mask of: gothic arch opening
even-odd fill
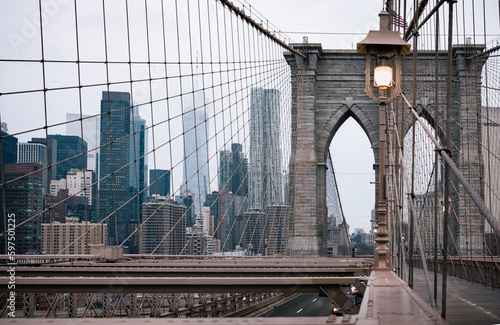
[[[370,220],[375,217],[371,215],[375,205],[375,187],[373,183],[375,180],[375,172],[373,168],[375,161],[374,153],[369,138],[359,122],[351,115],[346,114],[344,119],[339,120],[338,125],[332,132],[330,141],[327,148],[330,152],[334,169],[340,198],[346,222],[349,226],[349,235],[363,229],[364,233],[368,234],[371,230]],[[338,214],[333,207],[327,206],[328,216],[328,229],[334,229],[331,223],[334,222],[337,227],[343,222],[341,215],[331,216],[331,209]],[[368,246],[361,250],[373,249],[373,245],[363,242],[363,246]],[[331,195],[329,187],[327,185],[327,197]],[[354,245],[360,246],[361,242]]]

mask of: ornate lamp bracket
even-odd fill
[[[386,90],[380,92],[388,92],[387,96],[378,96],[374,93],[372,84],[371,75],[371,62],[372,60],[371,55],[373,55],[369,52],[366,53],[366,67],[364,72],[366,78],[364,91],[372,100],[378,104],[386,104],[390,103],[401,94],[401,58],[400,51],[399,48],[395,57],[395,78],[393,86]]]

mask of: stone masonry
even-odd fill
[[[321,44],[305,44],[294,45],[295,49],[307,55],[306,59],[291,53],[286,53],[285,57],[290,66],[294,88],[292,103],[292,150],[290,162],[290,221],[288,253],[292,256],[326,256],[326,157],[332,138],[344,122],[351,116],[357,121],[368,137],[372,147],[375,160],[374,169],[378,184],[379,138],[379,106],[364,93],[365,81],[365,55],[351,50],[323,50]],[[464,121],[464,127],[468,135],[465,148],[463,133],[457,123],[452,123],[452,138],[457,147],[451,149],[455,162],[475,187],[481,193],[479,181],[473,171],[479,170],[482,174],[483,167],[477,142],[471,140],[481,138],[480,122],[476,116],[481,107],[479,87],[470,90],[471,79],[479,75],[484,61],[472,65],[463,57],[471,55],[470,45],[467,51],[461,46],[454,48],[453,89],[453,98],[452,113],[456,121]],[[463,224],[470,221],[477,232],[469,237],[475,239],[484,228],[484,223],[478,214],[472,200],[466,200],[465,205],[459,202],[457,195],[452,191],[452,200],[459,214],[456,218]],[[434,126],[432,118],[434,110],[434,87],[429,87],[418,92],[417,106],[422,115]],[[430,61],[419,60],[417,80],[424,82],[430,77],[424,74],[429,70]],[[445,91],[446,81],[446,60],[440,60],[439,88]],[[466,245],[456,222],[452,223],[453,239],[461,246]],[[462,153],[467,149],[472,166],[464,166],[458,147]],[[411,128],[411,116],[407,109],[404,113],[405,131]],[[406,56],[405,67],[412,69],[412,54]],[[411,82],[406,82],[407,96],[411,102]],[[453,186],[458,186],[461,197],[466,197],[462,188],[453,180]],[[438,124],[444,129],[444,113]],[[472,52],[481,51],[482,47],[472,47]],[[440,102],[440,111],[446,107],[445,102]],[[378,186],[375,185],[375,197],[378,198]],[[465,124],[464,113],[467,107],[467,119]],[[443,138],[442,129],[437,132]],[[462,84],[460,78],[468,79]],[[445,51],[439,55],[446,56]]]

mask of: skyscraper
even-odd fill
[[[17,146],[17,163],[33,163],[42,165],[45,169],[47,166],[47,149],[46,145],[39,143],[25,143],[19,142]],[[46,169],[42,171],[43,179],[42,184],[44,193],[49,193],[50,187],[48,176],[48,170]]]
[[[267,220],[268,218],[267,227],[268,228],[267,235],[268,235],[267,242],[268,243],[266,255],[272,255],[279,254],[283,255],[286,254],[288,239],[289,215],[289,209],[288,205],[274,205],[268,206],[267,213]]]
[[[204,204],[204,208],[205,207],[209,208],[209,216],[214,219],[213,220],[214,229],[210,235],[214,235],[215,229],[217,227],[219,218],[219,194],[217,191],[213,191],[213,192],[206,195],[206,199]]]
[[[175,196],[175,203],[181,206],[187,207],[186,208],[186,212],[184,216],[182,217],[185,219],[185,223],[187,227],[192,227],[195,223],[195,219],[196,215],[194,213],[194,203],[195,199],[194,194],[189,192],[185,192]]]
[[[249,209],[249,211],[243,214],[244,236],[242,243],[243,247],[247,248],[249,255],[264,255],[266,251],[267,227],[267,221],[266,214],[258,209],[257,210]]]
[[[241,144],[235,143],[231,145],[231,151],[225,150],[219,152],[219,178],[220,212],[217,236],[226,251],[233,250],[236,245],[240,243],[242,236],[242,219],[243,214],[247,209],[247,178],[248,164],[243,152]]]
[[[242,145],[234,142],[231,146],[232,151],[224,150],[219,152],[219,190],[227,190],[238,196],[246,196],[248,192],[248,183],[247,179],[248,167],[248,160],[244,156],[242,149]]]
[[[175,204],[173,200],[155,194],[151,199],[142,204],[144,218],[148,219],[141,228],[141,253],[146,254],[171,254],[173,255],[180,254],[184,248],[186,241],[186,218],[185,220],[186,207]]]
[[[95,186],[91,186],[95,181],[94,172],[91,170],[86,170],[84,171],[76,169],[72,169],[67,173],[66,182],[66,187],[68,190],[68,195],[72,196],[73,195],[80,197],[87,197],[87,205],[94,205],[96,193],[95,192]]]
[[[50,139],[44,138],[31,138],[33,139],[27,143],[34,143],[41,144],[47,147],[47,166],[49,166],[48,172],[48,176],[50,180],[57,180],[62,178],[57,178],[58,165],[56,164],[58,160],[57,144],[57,140],[49,138]]]
[[[208,145],[207,141],[208,133],[208,125],[206,116],[207,102],[203,91],[198,91],[194,93],[194,98],[186,98],[184,102],[184,115],[183,119],[184,141],[184,184],[180,193],[191,192],[194,196],[194,211],[196,215],[202,212],[202,208],[204,204],[205,196],[208,192],[209,179],[208,158]]]
[[[89,115],[82,115],[81,117],[84,118],[81,122],[75,122],[66,124],[66,134],[69,135],[82,137],[82,125],[83,127],[83,140],[87,142],[88,150],[92,150],[86,155],[87,159],[87,164],[86,169],[90,170],[94,170],[97,175],[98,165],[98,159],[99,149],[93,150],[99,146],[100,116],[94,117],[89,117]],[[66,113],[66,117],[67,121],[71,121],[76,120],[80,118],[80,114],[74,113]]]
[[[229,191],[232,186],[232,182],[233,164],[231,157],[232,154],[231,151],[225,150],[219,151],[219,190],[224,190]]]
[[[8,164],[4,166],[4,180],[7,182],[12,180],[12,182],[7,184],[4,191],[0,191],[0,201],[6,203],[2,210],[6,212],[4,216],[4,220],[14,220],[16,226],[24,222],[24,224],[15,228],[15,250],[16,254],[32,253],[39,252],[41,247],[41,226],[43,219],[43,204],[42,181],[42,172],[36,172],[42,169],[43,165],[34,163],[21,163],[17,164]],[[6,255],[5,248],[5,239],[0,240],[0,248],[3,248],[2,253]],[[4,229],[3,221],[0,225],[0,231]],[[12,223],[6,222],[8,227]]]
[[[234,175],[231,180],[232,186],[231,190],[238,196],[246,196],[248,193],[248,180],[247,176],[248,172],[248,159],[246,158],[242,149],[242,145],[238,143],[234,143],[231,145],[232,151],[232,159],[233,173]]]
[[[48,254],[56,254],[63,250],[63,254],[89,254],[91,248],[106,246],[107,235],[106,224],[96,224],[88,222],[80,222],[75,218],[69,218],[63,223],[56,221],[52,224],[48,223],[42,223],[42,250]]]
[[[16,163],[18,159],[17,154],[18,150],[17,145],[18,147],[18,139],[13,136],[9,136],[7,127],[7,123],[3,122],[1,124],[1,133],[0,142],[1,148],[0,174],[0,181],[2,178],[3,171],[5,164]]]
[[[108,224],[108,243],[111,245],[120,245],[128,236],[128,224],[130,220],[130,211],[128,206],[120,207],[126,203],[129,198],[130,168],[126,167],[122,168],[130,162],[130,133],[130,94],[126,92],[111,92],[103,91],[102,95],[101,106],[100,135],[100,141],[99,178],[101,179],[99,191],[99,216],[100,220],[107,218],[105,222]]]
[[[497,172],[500,170],[500,160],[496,157],[500,157],[500,107],[486,107],[482,106],[482,119],[481,123],[482,135],[482,158],[484,162],[484,196],[486,205],[489,207],[494,216],[500,219],[500,201],[496,196],[500,191],[500,173]],[[495,234],[488,222],[485,226],[485,232],[487,246],[493,255],[500,255],[500,234]]]
[[[7,129],[6,123],[2,123],[1,139],[2,151],[2,165],[9,163],[17,163],[17,147],[18,139],[13,136],[9,136]],[[1,176],[1,170],[0,173]]]
[[[49,165],[53,165],[50,172],[50,179],[58,179],[65,178],[68,171],[72,169],[78,169],[82,170],[87,164],[87,155],[83,155],[81,154],[87,151],[87,143],[78,136],[58,135],[48,135],[48,142],[46,138],[34,138],[28,143],[39,143],[48,146],[48,156],[47,160]]]
[[[253,88],[251,94],[251,108],[250,149],[249,188],[249,209],[258,209],[265,212],[268,205],[281,205],[283,201],[282,186],[280,138],[280,92],[275,89],[271,89]]]
[[[68,202],[70,199],[66,200],[68,197],[67,192],[68,194],[68,189],[60,189],[56,195],[47,194],[43,196],[43,211],[44,209],[43,218],[43,223],[60,222],[64,223],[66,219],[69,215],[68,210]],[[46,249],[42,251],[47,252]]]
[[[218,223],[216,226],[216,238],[220,240],[221,246],[221,251],[231,251],[234,249],[234,245],[232,233],[232,229],[235,218],[235,195],[227,190],[219,190],[219,196],[218,201],[219,205],[218,210],[219,210]]]
[[[130,123],[130,132],[135,134],[130,140],[130,160],[132,163],[129,167],[129,182],[130,198],[134,197],[131,202],[131,219],[136,220],[140,222],[142,219],[142,203],[146,200],[146,195],[145,191],[141,193],[144,189],[147,183],[147,176],[148,166],[146,152],[147,154],[147,144],[148,132],[146,124],[146,121],[139,116],[138,107],[134,107],[131,113],[132,113]]]
[[[79,136],[72,136],[62,135],[56,134],[58,135],[48,135],[48,139],[53,139],[57,141],[57,163],[58,161],[56,179],[60,179],[66,177],[67,173],[72,169],[78,169],[83,170],[87,163],[87,155],[80,155],[88,150],[87,143]]]
[[[170,171],[161,169],[152,169],[148,172],[150,173],[149,178],[150,184],[149,191],[151,197],[153,194],[157,194],[161,196],[170,197]]]
[[[45,168],[47,165],[47,155],[46,146],[42,144],[38,143],[23,143],[19,142],[18,145],[17,156],[18,158],[17,163],[36,163],[44,166]]]

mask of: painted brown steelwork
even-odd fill
[[[304,58],[306,57],[306,55],[296,50],[289,45],[285,43],[274,35],[269,31],[256,22],[231,2],[227,0],[218,0],[225,6],[231,10],[242,19],[252,26],[260,32],[264,34],[278,44],[284,48],[285,48],[291,52]]]
[[[322,267],[298,268],[287,267],[281,268],[261,268],[257,267],[253,268],[244,267],[240,268],[230,267],[161,267],[127,266],[106,266],[91,265],[87,266],[16,266],[16,276],[21,277],[56,277],[60,276],[65,277],[115,277],[118,275],[122,277],[197,277],[237,277],[241,276],[254,277],[276,277],[284,275],[291,278],[300,277],[345,276],[358,276],[369,275],[370,269],[369,267],[356,268],[352,267],[336,267],[320,268]],[[5,273],[9,267],[0,267],[0,272]]]
[[[116,277],[111,280],[107,277],[91,278],[57,277],[18,277],[16,281],[16,293],[46,292],[57,293],[90,293],[99,292],[122,293],[140,293],[144,292],[153,293],[187,293],[210,292],[240,293],[265,292],[320,292],[322,286],[335,285],[357,284],[360,280],[367,281],[368,277],[298,277],[294,278],[284,277],[267,277],[263,278],[245,277],[205,277],[201,278],[187,277]],[[1,292],[7,292],[9,279],[4,277],[0,279]]]

